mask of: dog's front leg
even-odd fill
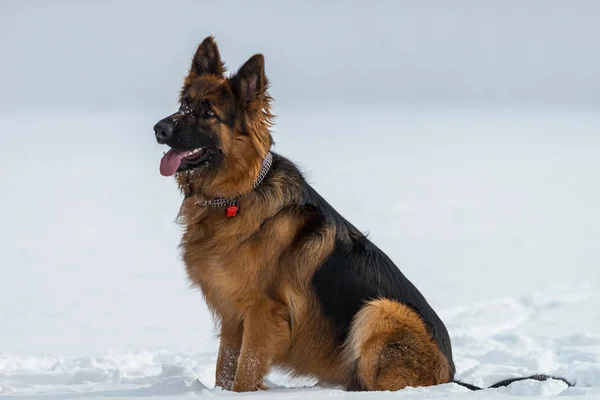
[[[238,362],[233,389],[238,392],[253,391],[264,389],[263,380],[269,370],[274,359],[282,355],[287,351],[290,341],[289,312],[283,304],[270,299],[267,299],[256,305],[251,307],[244,316],[243,331],[243,338],[240,356]]]
[[[216,386],[220,387],[226,390],[232,390],[239,356],[242,344],[243,330],[242,321],[235,319],[229,319],[223,318],[221,322],[221,337],[216,369]]]

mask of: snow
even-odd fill
[[[596,184],[600,163],[600,115],[592,112],[538,109],[493,110],[455,109],[379,109],[362,107],[313,111],[281,108],[275,132],[277,151],[299,162],[316,188],[395,260],[408,277],[419,287],[447,325],[452,338],[458,379],[477,385],[489,385],[504,378],[535,373],[557,374],[578,382],[572,389],[560,382],[518,382],[506,388],[473,392],[452,384],[429,388],[410,388],[397,393],[346,393],[337,388],[318,386],[310,379],[292,379],[276,371],[268,377],[270,391],[243,395],[250,398],[409,398],[413,399],[582,398],[600,398],[600,272],[600,186]],[[163,149],[154,143],[151,125],[163,115],[133,109],[106,113],[14,113],[0,116],[5,132],[14,132],[10,146],[0,147],[2,178],[0,249],[0,393],[3,399],[164,398],[230,397],[236,395],[213,387],[217,345],[210,316],[198,291],[189,288],[177,248],[180,232],[174,221],[180,199],[173,180],[161,177],[157,169]]]

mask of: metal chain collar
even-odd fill
[[[209,200],[194,202],[198,206],[205,206],[219,208],[233,205],[237,205],[238,201],[242,196],[241,194],[234,197],[220,198],[213,199]],[[263,180],[269,171],[272,164],[272,153],[268,152],[265,157],[258,175],[252,186],[253,191]]]

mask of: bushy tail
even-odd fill
[[[555,380],[559,380],[565,383],[570,387],[572,387],[575,385],[563,377],[559,377],[542,374],[530,375],[532,376],[523,377],[511,378],[500,381],[488,387],[491,388],[496,388],[505,387],[515,382],[519,381],[528,380],[545,381],[550,379]],[[467,383],[455,380],[452,382],[467,388],[474,391],[477,390],[483,390],[483,388]]]

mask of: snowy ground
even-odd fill
[[[275,134],[278,151],[299,162],[319,192],[386,251],[423,292],[447,324],[452,338],[459,380],[485,386],[503,378],[540,372],[559,374],[578,382],[572,389],[559,382],[520,382],[503,389],[474,393],[454,385],[406,390],[396,393],[345,393],[335,388],[313,388],[311,379],[294,381],[276,372],[269,377],[272,391],[243,395],[252,398],[389,398],[410,399],[538,397],[600,398],[600,184],[600,113],[556,111],[377,110],[361,108],[313,113],[281,109]],[[103,115],[1,115],[5,135],[12,134],[10,145],[0,146],[2,180],[0,246],[0,398],[43,399],[236,396],[213,388],[216,345],[209,315],[198,292],[189,289],[177,251],[179,232],[173,221],[180,201],[174,183],[157,172],[162,149],[154,143],[151,127],[163,114],[127,112]]]

